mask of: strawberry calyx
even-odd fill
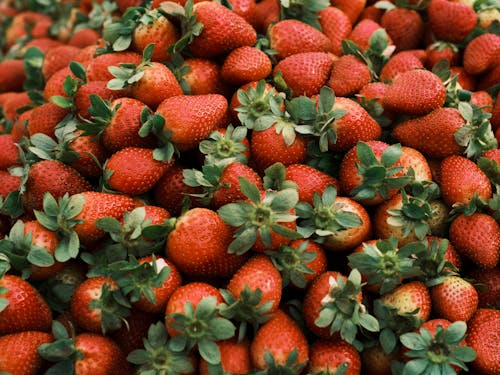
[[[239,296],[235,297],[231,292],[225,289],[220,289],[220,292],[225,302],[219,305],[220,315],[235,322],[239,323],[238,332],[239,341],[243,339],[247,332],[248,324],[252,324],[254,334],[259,327],[270,319],[272,315],[269,312],[273,306],[273,301],[269,301],[261,304],[262,298],[262,291],[258,288],[252,291],[249,286],[245,285]]]
[[[32,265],[40,267],[47,267],[54,264],[54,258],[45,247],[32,244],[33,233],[31,232],[24,234],[24,224],[22,220],[18,220],[12,227],[8,235],[3,238],[0,242],[0,254],[3,254],[12,268],[18,272],[21,272],[23,278],[29,278],[31,272],[30,268]]]
[[[396,307],[385,304],[378,298],[374,303],[373,311],[375,316],[378,320],[380,325],[379,342],[385,353],[393,353],[399,344],[398,339],[402,334],[413,331],[419,327],[423,322],[417,315],[419,309],[409,312],[400,312]]]
[[[359,160],[356,166],[358,173],[362,178],[362,182],[349,193],[356,200],[362,200],[373,199],[378,193],[382,198],[387,199],[391,196],[391,192],[407,185],[414,179],[413,175],[409,173],[396,176],[403,171],[403,167],[397,164],[401,156],[402,150],[401,144],[394,144],[386,148],[378,161],[373,150],[367,143],[361,141],[356,144],[356,154]]]
[[[401,343],[408,349],[404,354],[412,360],[403,365],[402,374],[430,374],[436,372],[453,374],[457,372],[452,368],[457,367],[466,371],[469,370],[464,362],[472,362],[476,357],[476,353],[471,347],[463,345],[467,327],[466,323],[462,321],[456,321],[446,328],[444,328],[439,324],[434,333],[423,327],[420,328],[419,333],[411,332],[403,334],[400,338]]]
[[[140,6],[136,7],[130,7],[123,13],[122,17],[111,22],[104,24],[102,31],[103,36],[106,46],[104,50],[107,52],[116,52],[128,50],[132,42],[132,35],[138,23],[143,23],[145,24],[152,23],[157,12],[153,11],[148,12],[146,8]]]
[[[67,193],[57,200],[48,192],[43,195],[43,211],[34,210],[35,217],[41,225],[50,230],[56,232],[59,238],[59,242],[54,252],[55,259],[60,262],[65,262],[72,258],[76,258],[79,252],[80,242],[78,235],[72,228],[83,221],[74,219],[82,210],[85,202],[85,197],[80,194],[75,194],[70,197]]]
[[[297,232],[287,228],[280,224],[296,221],[297,216],[291,213],[298,201],[298,193],[296,189],[286,189],[278,192],[267,190],[263,194],[254,184],[239,176],[240,190],[248,199],[248,201],[227,204],[218,209],[218,213],[225,222],[234,227],[238,227],[234,235],[234,239],[231,243],[228,249],[229,253],[243,254],[253,246],[259,236],[265,246],[270,248],[271,244],[271,237],[273,233],[291,239],[297,239],[303,237]]]
[[[111,106],[109,101],[105,100],[97,94],[90,94],[89,98],[90,102],[90,107],[87,109],[92,119],[83,119],[77,127],[78,129],[83,131],[82,135],[86,136],[89,135],[101,135],[102,133],[111,122],[116,112],[121,107],[121,102],[112,107]]]
[[[225,164],[231,161],[235,161],[246,165],[248,161],[244,153],[247,151],[247,146],[241,142],[246,138],[248,131],[247,127],[241,126],[234,127],[231,123],[226,129],[224,133],[216,130],[211,133],[207,138],[199,143],[199,149],[205,156],[205,164]]]
[[[64,79],[62,87],[64,92],[67,96],[54,95],[50,97],[50,101],[60,107],[66,109],[70,109],[74,116],[77,110],[74,101],[79,88],[84,84],[87,83],[86,71],[82,64],[73,61],[69,63],[69,67],[75,78],[69,75]]]
[[[109,66],[108,70],[115,78],[108,81],[107,88],[111,90],[119,90],[130,87],[135,83],[142,79],[145,73],[144,68],[151,66],[151,59],[154,48],[154,43],[150,43],[143,49],[143,57],[141,62],[138,66],[132,63],[123,63],[119,64],[119,67],[115,66]]]
[[[343,209],[343,204],[336,203],[337,191],[334,186],[328,185],[321,196],[315,191],[313,198],[313,206],[306,202],[299,202],[296,206],[296,212],[300,219],[297,230],[304,238],[311,238],[318,243],[322,243],[330,236],[339,231],[360,226],[362,223],[361,218],[356,214]]]
[[[290,375],[299,374],[305,367],[307,363],[298,363],[298,349],[294,348],[287,357],[287,358],[284,364],[277,363],[274,357],[267,348],[264,354],[264,360],[267,368],[256,372],[256,375],[264,375],[277,374]]]
[[[23,85],[24,90],[28,92],[28,95],[34,106],[44,103],[43,88],[44,90],[45,82],[42,72],[42,68],[44,59],[44,54],[38,47],[31,47],[26,50],[23,59],[23,65],[26,76]]]
[[[124,252],[129,255],[142,257],[156,252],[163,247],[169,232],[173,229],[175,219],[171,218],[166,220],[161,224],[153,225],[150,218],[146,218],[146,211],[144,207],[137,207],[131,211],[124,213],[122,222],[112,217],[102,217],[96,221],[95,226],[109,234],[112,242],[109,246],[116,251]]]
[[[308,245],[308,241],[304,241],[298,247],[282,246],[277,251],[267,252],[273,264],[280,273],[282,277],[282,284],[284,288],[290,284],[302,289],[306,288],[307,281],[304,275],[313,274],[314,272],[307,264],[315,260],[318,254],[312,251],[307,251]]]
[[[362,288],[361,279],[361,273],[356,269],[352,269],[346,281],[340,273],[337,278],[329,277],[329,291],[324,297],[321,302],[322,306],[319,314],[314,324],[319,327],[330,327],[330,335],[340,331],[341,338],[361,350],[363,344],[355,338],[361,328],[365,329],[370,332],[378,332],[380,329],[378,320],[373,316],[367,312],[366,307],[360,302],[359,297]]]
[[[280,191],[286,189],[297,189],[297,184],[290,180],[286,180],[286,168],[283,163],[278,162],[273,164],[264,170],[263,183],[263,188],[269,190]]]
[[[220,351],[215,341],[228,339],[234,336],[236,328],[230,320],[220,316],[220,310],[215,296],[204,297],[194,308],[190,301],[185,303],[183,313],[174,313],[167,315],[166,319],[169,325],[174,329],[180,332],[171,339],[171,347],[175,352],[185,351],[189,351],[196,346],[202,358],[206,360],[209,364],[216,365],[221,362]]]
[[[319,12],[329,6],[330,6],[330,2],[327,0],[318,0],[313,2],[301,0],[280,0],[281,8],[280,16],[280,20],[289,19],[296,19],[301,21],[312,26],[321,31],[321,26],[319,20]]]
[[[202,167],[202,171],[195,169],[183,169],[183,182],[187,185],[193,187],[201,187],[203,191],[200,193],[189,195],[198,198],[203,205],[208,206],[211,202],[216,191],[221,188],[228,187],[228,184],[221,184],[219,181],[222,176],[223,171],[228,164],[224,165],[209,164],[205,163]]]
[[[348,256],[349,263],[349,267],[358,269],[361,274],[367,277],[367,285],[375,285],[380,284],[380,294],[384,294],[391,291],[397,286],[401,284],[403,280],[414,277],[420,274],[420,270],[415,264],[414,254],[422,252],[425,248],[422,243],[412,243],[399,248],[397,240],[394,236],[386,240],[380,240],[372,244],[363,244],[362,252],[354,252]]]
[[[191,67],[185,63],[184,59],[180,53],[175,53],[171,55],[170,61],[165,62],[165,65],[171,70],[182,89],[183,93],[187,95],[191,94],[191,88],[188,82],[184,77],[186,75],[191,71]]]
[[[137,371],[140,374],[149,373],[164,373],[173,374],[190,373],[194,371],[193,366],[189,359],[189,354],[185,351],[181,351],[173,350],[171,343],[171,339],[165,326],[162,322],[158,322],[151,325],[148,330],[147,338],[144,339],[144,349],[137,349],[129,353],[127,357],[127,361],[138,366]]]

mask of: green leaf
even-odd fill
[[[218,346],[212,341],[206,339],[202,339],[198,344],[198,349],[201,356],[204,359],[209,363],[214,365],[220,363],[221,359],[220,356],[220,352]]]
[[[427,347],[421,336],[417,333],[413,332],[409,332],[402,335],[400,338],[401,343],[406,347],[412,350],[423,350]]]
[[[402,151],[402,149],[401,144],[397,143],[399,144],[394,144],[390,146],[382,153],[381,160],[382,164],[386,167],[389,167],[394,165],[400,158]]]
[[[467,330],[467,326],[465,322],[461,321],[456,321],[453,323],[446,329],[445,334],[445,342],[449,344],[457,344],[461,342],[464,338]]]
[[[473,348],[466,346],[457,346],[454,350],[453,348],[452,354],[457,358],[464,362],[470,362],[475,360],[477,356],[477,354],[474,350]]]
[[[52,255],[45,248],[41,247],[32,247],[32,248],[27,257],[27,260],[32,264],[41,267],[46,267],[50,266],[54,264],[54,259]]]
[[[232,226],[238,227],[244,224],[248,219],[249,208],[249,204],[245,203],[230,203],[218,208],[217,212],[224,222]]]
[[[256,185],[253,184],[248,180],[242,177],[239,177],[238,180],[240,184],[240,189],[242,193],[254,203],[258,204],[261,200],[261,194],[259,190]]]
[[[428,359],[423,358],[421,359],[419,358],[406,363],[405,367],[404,367],[402,375],[419,375],[423,374],[430,363],[429,363]]]
[[[293,208],[298,202],[298,198],[299,198],[297,190],[293,189],[286,189],[281,191],[277,192],[272,201],[270,206],[272,210],[277,211],[287,211]]]

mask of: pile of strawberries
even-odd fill
[[[126,375],[219,374],[455,374],[461,372],[486,375],[500,375],[500,70],[500,5],[498,0],[260,0],[189,1],[135,0],[0,0],[0,373],[13,375],[58,374]]]

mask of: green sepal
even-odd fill
[[[210,164],[223,165],[233,161],[235,161],[246,165],[248,161],[244,153],[248,149],[243,142],[247,138],[248,129],[243,126],[232,127],[234,126],[230,123],[223,134],[217,130],[216,130],[211,133],[207,139],[200,141],[199,148],[200,152],[205,155],[205,164]]]
[[[297,19],[321,31],[321,25],[319,21],[319,12],[329,6],[330,6],[329,0],[304,0],[300,1],[280,0],[281,6],[280,19]]]

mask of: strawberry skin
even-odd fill
[[[453,155],[459,155],[463,153],[464,148],[455,141],[454,135],[456,131],[467,123],[456,108],[440,107],[426,115],[404,121],[394,127],[392,134],[396,139],[404,145],[416,149],[428,157],[441,159]]]
[[[454,322],[459,320],[467,322],[472,317],[478,306],[478,294],[474,286],[467,281],[457,276],[447,276],[442,283],[431,288],[430,293],[434,312],[440,317]]]
[[[0,334],[15,333],[15,332],[35,330],[40,331],[49,331],[52,321],[52,314],[48,305],[38,291],[28,282],[17,276],[5,274],[0,280],[0,288],[6,288],[7,290],[0,293],[0,298],[6,299],[9,303],[5,309],[0,312]]]
[[[381,299],[385,304],[396,307],[400,314],[411,312],[419,308],[416,316],[424,321],[429,319],[431,312],[431,300],[429,291],[423,282],[417,281],[414,281],[401,285],[392,291],[382,296]]]
[[[380,80],[389,83],[394,81],[398,75],[404,72],[416,69],[422,69],[424,66],[422,62],[415,54],[410,51],[403,51],[395,54],[391,56],[387,63],[383,66],[380,72]]]
[[[431,0],[427,10],[428,11],[429,23],[431,29],[437,40],[442,40],[457,43],[463,41],[475,27],[477,23],[477,16],[473,8],[469,5],[464,3],[445,0]]]
[[[465,48],[463,56],[463,65],[466,72],[473,75],[484,74],[497,65],[500,60],[500,36],[490,33],[485,33],[473,39]]]
[[[320,25],[323,33],[331,40],[331,52],[337,56],[342,56],[342,40],[347,38],[352,30],[352,24],[347,14],[337,7],[329,6],[318,12]]]
[[[371,81],[371,74],[367,65],[362,61],[353,55],[345,55],[333,62],[330,76],[327,85],[332,88],[336,95],[342,97],[350,96],[358,92],[360,89]]]
[[[108,81],[114,78],[112,74],[108,70],[108,66],[118,66],[122,63],[128,63],[136,65],[140,64],[142,60],[142,56],[140,54],[133,52],[118,52],[116,53],[103,54],[96,57],[91,61],[86,70],[87,80],[90,81]]]
[[[221,125],[225,117],[228,106],[227,100],[224,96],[217,94],[209,94],[205,95],[187,95],[175,96],[164,100],[157,108],[157,113],[163,116],[165,120],[164,130],[168,130],[172,132],[170,140],[180,151],[186,151],[197,147],[199,142],[204,139],[216,128]]]
[[[11,134],[0,134],[0,148],[2,152],[0,156],[0,170],[6,170],[11,167],[15,165],[20,165],[19,158],[19,151],[16,145],[16,142],[14,138]]]
[[[482,213],[475,212],[470,216],[459,215],[451,224],[449,231],[449,238],[458,253],[466,257],[479,267],[488,269],[496,267],[499,261],[500,254],[499,250],[500,246],[500,226],[492,216]]]
[[[296,183],[298,187],[299,201],[306,202],[312,205],[313,203],[313,197],[315,192],[322,195],[327,186],[332,185],[338,190],[339,186],[338,182],[334,177],[327,174],[305,164],[291,164],[286,167],[286,172],[285,179],[290,180]]]
[[[42,344],[52,342],[53,338],[51,334],[45,332],[33,331],[26,331],[4,335],[0,337],[0,372],[18,375],[34,375],[38,374],[42,367],[43,361],[37,351],[38,347]]]
[[[380,21],[381,26],[385,29],[395,45],[398,51],[413,49],[418,48],[423,37],[425,28],[424,22],[420,14],[416,10],[403,8],[395,8],[385,12]]]
[[[51,102],[45,103],[33,109],[28,126],[28,132],[30,136],[32,136],[37,133],[41,133],[50,136],[51,138],[56,139],[54,132],[56,127],[70,112],[66,109],[64,109]]]
[[[382,100],[384,108],[403,114],[413,115],[417,116],[426,114],[437,108],[443,106],[446,98],[446,89],[439,77],[430,71],[417,69],[404,72],[397,77],[387,91]]]
[[[337,339],[332,341],[319,339],[313,342],[310,346],[310,359],[308,365],[308,373],[334,373],[342,363],[348,363],[348,369],[345,375],[356,375],[361,373],[361,360],[360,355],[353,345],[350,344],[341,339]]]
[[[252,368],[250,356],[250,342],[248,338],[245,338],[239,342],[238,342],[237,338],[233,338],[226,340],[221,340],[216,343],[219,348],[221,359],[221,366],[224,373],[235,374],[243,374],[251,372]],[[199,375],[210,375],[210,372],[208,362],[202,358],[200,362],[199,371]]]
[[[225,59],[221,69],[221,75],[224,81],[232,85],[239,86],[254,81],[258,81],[265,78],[271,73],[272,69],[271,61],[267,55],[257,48],[249,46],[242,46],[231,51]]]
[[[0,62],[0,93],[12,91],[22,91],[23,85],[25,78],[25,73],[23,65],[23,60],[19,59],[11,59]]]
[[[476,313],[469,322],[467,336],[466,340],[468,345],[472,347],[478,355],[472,364],[474,368],[482,373],[496,375],[500,374],[500,311],[491,309],[478,309]]]

